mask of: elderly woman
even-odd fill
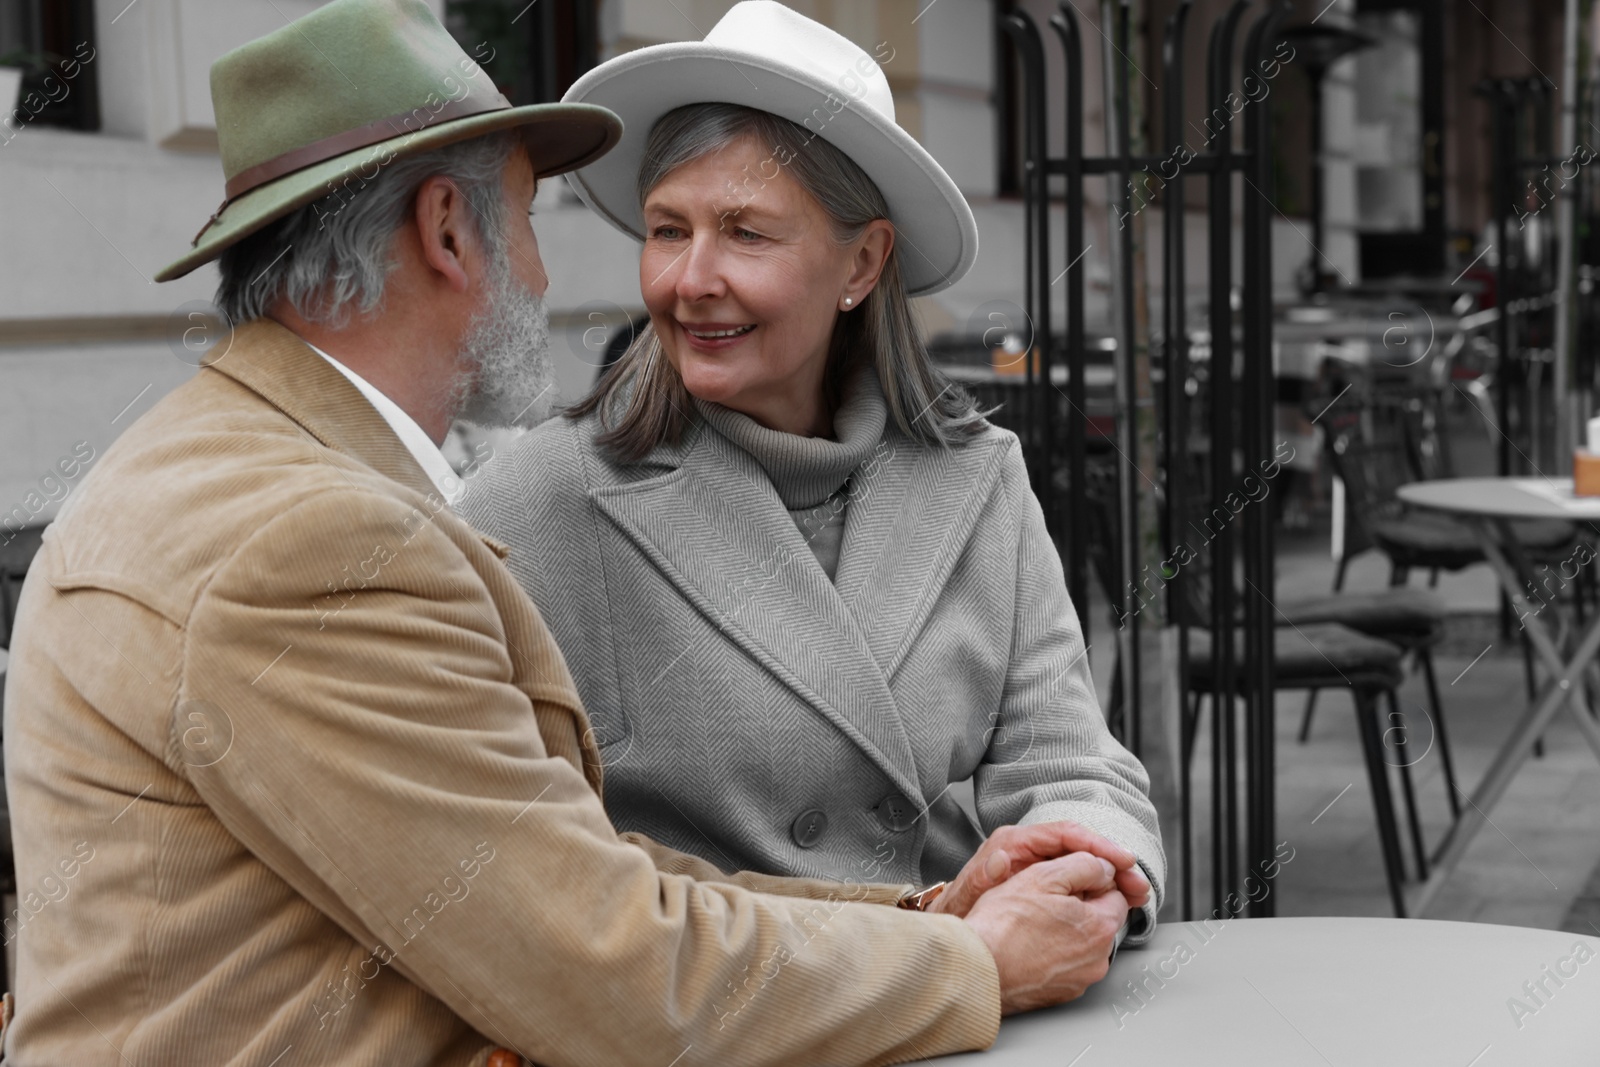
[[[1145,770],[1105,729],[1060,565],[1013,435],[991,425],[929,359],[908,298],[955,282],[976,257],[976,228],[969,208],[941,167],[895,125],[888,87],[871,55],[779,4],[740,3],[704,42],[644,49],[596,68],[568,96],[617,110],[629,130],[613,155],[577,174],[576,189],[603,216],[643,240],[639,283],[652,322],[582,403],[528,435],[483,471],[462,510],[512,549],[507,563],[534,599],[563,649],[605,757],[605,802],[614,822],[733,870],[925,884],[952,877],[998,827],[1068,819],[1133,852],[1139,865],[1119,875],[1137,938],[1152,928],[1165,866]],[[976,825],[951,789],[972,780]]]

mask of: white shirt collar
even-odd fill
[[[345,376],[376,409],[439,491],[448,505],[454,507],[465,492],[465,483],[454,471],[439,448],[414,419],[392,400],[361,376],[310,342],[304,343]]]

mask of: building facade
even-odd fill
[[[51,52],[75,59],[74,76],[59,83],[39,114],[75,113],[78,129],[34,120],[26,101],[0,127],[0,497],[3,529],[47,521],[118,433],[192,372],[217,333],[208,305],[217,276],[210,266],[172,284],[154,285],[153,273],[176,256],[223,195],[208,85],[208,67],[222,53],[317,7],[318,0],[6,0],[0,8],[0,36],[25,32],[22,12],[53,34]],[[995,306],[1023,301],[1023,211],[1017,197],[1017,101],[995,15],[1003,8],[1024,7],[1044,26],[1058,6],[1048,0],[790,0],[793,7],[839,30],[881,61],[895,96],[898,121],[942,162],[969,198],[981,228],[979,261],[966,280],[918,306],[929,335],[984,332]],[[586,390],[614,333],[640,311],[636,246],[585,210],[561,181],[541,188],[536,228],[551,277],[550,300],[559,389],[570,400]],[[451,0],[429,0],[469,50],[478,26],[515,35],[519,19],[542,17],[600,60],[650,43],[702,38],[732,3],[722,0]],[[1559,6],[1483,0],[1498,23],[1477,26],[1471,11],[1449,13],[1448,33],[1465,58],[1451,67],[1450,132],[1445,151],[1453,226],[1482,215],[1482,136],[1462,87],[1477,70],[1498,64],[1515,74],[1523,51],[1550,58],[1554,40],[1532,12]],[[1327,253],[1348,277],[1359,277],[1356,250],[1354,67],[1349,62],[1329,76]],[[1104,322],[1110,284],[1105,183],[1092,180],[1088,255],[1090,331]],[[1097,5],[1078,4],[1086,25],[1085,149],[1098,153],[1104,137]],[[1305,220],[1282,215],[1274,226],[1274,290],[1290,296],[1294,271],[1308,256]],[[1160,29],[1174,3],[1154,0],[1137,15],[1135,59],[1143,77],[1160,71]],[[546,93],[558,92],[576,71],[569,51],[547,40],[543,66],[533,72]],[[1204,292],[1204,220],[1197,211],[1192,220],[1190,284]],[[1060,151],[1060,70],[1051,69],[1051,149]],[[1190,100],[1200,99],[1203,40],[1194,40],[1189,61]],[[1278,79],[1291,120],[1306,88],[1297,74]],[[1200,0],[1190,20],[1204,29],[1227,7],[1224,0]],[[1320,17],[1353,19],[1356,0],[1335,0]],[[1526,49],[1495,36],[1495,24],[1527,34]],[[1304,135],[1292,121],[1280,136],[1305,153]],[[1146,270],[1153,283],[1161,277],[1156,240]],[[1144,220],[1151,234],[1160,234],[1160,204]],[[1318,14],[1304,2],[1301,19]]]

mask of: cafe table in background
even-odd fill
[[[1460,863],[1474,837],[1489,822],[1492,811],[1542,735],[1562,709],[1600,759],[1600,728],[1589,705],[1586,682],[1600,655],[1600,614],[1585,621],[1572,605],[1575,582],[1594,557],[1600,532],[1600,497],[1575,497],[1571,478],[1525,477],[1442,478],[1400,486],[1396,496],[1405,505],[1449,514],[1464,521],[1473,532],[1546,676],[1535,698],[1516,721],[1441,846],[1432,870],[1413,904],[1420,915]],[[1517,540],[1516,521],[1559,520],[1576,524],[1576,542],[1567,557],[1538,568]],[[1600,1064],[1599,1047],[1586,1062]]]

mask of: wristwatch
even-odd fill
[[[944,880],[901,897],[897,902],[897,907],[908,910],[921,911],[927,911],[933,902],[942,894],[948,883]]]

